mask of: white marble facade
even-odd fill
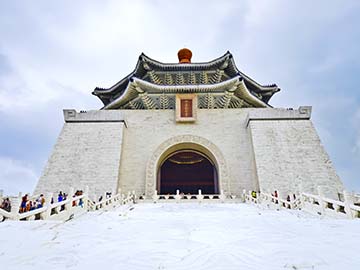
[[[73,110],[64,110],[65,123],[47,164],[35,190],[35,193],[65,190],[71,186],[77,189],[83,189],[88,185],[92,194],[101,194],[106,191],[121,192],[135,191],[139,194],[151,195],[156,188],[157,172],[162,157],[167,153],[184,148],[192,148],[204,152],[215,161],[219,177],[219,188],[227,194],[240,195],[243,189],[270,191],[277,189],[282,195],[297,191],[316,193],[318,186],[322,186],[327,195],[336,198],[338,192],[342,192],[343,186],[328,156],[323,147],[311,121],[311,107],[301,107],[297,110],[269,108],[197,109],[197,121],[188,123],[176,122],[175,110],[102,110],[77,113]]]

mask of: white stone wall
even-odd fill
[[[249,126],[251,130],[253,145],[255,156],[258,179],[261,190],[273,192],[276,188],[284,197],[292,191],[301,191],[317,194],[317,187],[322,186],[325,194],[336,199],[338,192],[343,192],[343,186],[329,158],[322,145],[314,127],[310,120],[265,120],[259,121],[249,121]]]
[[[61,190],[67,193],[70,187],[84,190],[86,185],[90,187],[90,193],[99,195],[106,191],[116,191],[118,183],[119,166],[121,155],[122,142],[124,123],[120,122],[103,122],[85,123],[77,122],[75,123],[65,123],[46,166],[34,192],[36,194],[50,192],[57,192]]]
[[[64,111],[65,124],[42,176],[36,188],[35,193],[50,191],[66,190],[70,186],[83,189],[88,184],[91,194],[118,189],[124,193],[135,190],[139,195],[146,192],[147,166],[152,160],[159,147],[173,138],[183,137],[188,138],[192,136],[215,146],[223,160],[217,160],[219,166],[226,167],[226,178],[229,185],[224,188],[227,193],[240,195],[243,189],[250,190],[271,190],[275,187],[284,193],[299,188],[300,183],[305,191],[316,192],[317,184],[325,187],[325,192],[334,194],[335,189],[341,191],[343,187],[310,121],[311,108],[290,111],[285,109],[260,108],[252,109],[202,109],[197,111],[197,120],[193,123],[176,123],[174,110],[122,110],[92,111],[79,114],[73,111]]]
[[[214,144],[221,152],[224,157],[228,171],[228,176],[230,184],[230,190],[225,191],[240,195],[243,189],[256,189],[257,185],[255,177],[253,159],[251,158],[252,150],[248,131],[245,126],[248,112],[252,109],[229,109],[225,110],[219,109],[202,109],[197,111],[197,119],[195,123],[175,123],[175,110],[151,110],[123,111],[127,123],[127,127],[124,131],[123,150],[119,179],[120,187],[125,192],[134,190],[139,194],[143,194],[145,190],[146,167],[147,163],[157,149],[162,143],[171,138],[183,135],[192,135],[204,138]]]

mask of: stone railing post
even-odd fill
[[[154,192],[152,198],[154,203],[156,203],[158,201],[158,197],[157,190],[154,190]]]
[[[121,196],[121,205],[124,205],[125,203],[125,198],[126,198],[125,194],[122,193]]]
[[[88,205],[89,195],[89,186],[85,186],[83,201],[83,206],[88,212],[89,208],[88,210],[89,203]]]
[[[305,207],[305,201],[304,192],[304,188],[302,183],[300,183],[298,188],[299,190],[298,189],[299,194],[298,195],[299,199],[300,209],[304,209]]]
[[[318,186],[317,191],[318,189],[318,199],[320,210],[321,215],[324,215],[325,213],[325,203],[323,199],[324,197],[323,187],[322,186]]]
[[[120,207],[123,203],[123,194],[122,193],[118,193],[119,197],[118,198],[118,202],[117,202],[119,206],[120,204]]]
[[[267,205],[268,206],[272,203],[272,199],[271,195],[272,197],[272,192],[268,190],[267,193],[266,197]]]
[[[245,202],[246,202],[246,191],[247,190],[243,189],[242,194],[242,201]]]
[[[132,193],[132,201],[135,205],[136,202],[136,198],[137,199],[135,190],[133,190]]]
[[[200,188],[198,191],[198,195],[196,195],[197,201],[198,199],[200,203],[203,199],[204,197],[204,195],[203,197],[202,192]]]
[[[109,196],[105,199],[109,201],[107,202],[108,206],[112,206],[113,202],[113,199],[111,195],[109,198]]]
[[[276,196],[274,200],[276,205],[276,210],[280,210],[281,206],[280,197],[281,199],[281,192],[278,191],[280,190],[276,190],[277,192],[277,198]]]
[[[47,208],[46,209],[42,214],[41,212],[41,218],[44,220],[49,219],[49,218],[51,215],[51,201],[53,197],[53,193],[48,193],[46,197],[45,198],[45,205],[43,207]]]
[[[223,203],[225,201],[226,197],[226,195],[225,195],[223,190],[220,190],[220,196],[219,197],[221,202]]]
[[[181,197],[180,192],[181,191],[177,190],[176,191],[175,199],[177,203],[181,200]]]
[[[19,192],[17,197],[11,199],[11,213],[12,217],[11,219],[15,220],[19,220],[19,211],[22,200],[22,194],[23,193]]]
[[[65,205],[65,210],[67,211],[71,210],[72,206],[73,197],[74,193],[74,188],[72,187],[70,187],[68,192],[67,199],[68,202]]]
[[[251,192],[253,192],[249,190],[248,193],[248,195],[250,203],[253,202],[254,202],[252,196]]]
[[[103,201],[102,207],[106,207],[107,203],[108,205],[107,199],[107,195],[105,191],[103,194],[103,198],[102,203]]]
[[[344,198],[345,210],[347,217],[352,219],[353,217],[354,219],[354,216],[351,209],[351,205],[353,205],[354,201],[353,203],[353,198],[351,194],[348,191],[344,190],[343,195],[344,193]]]
[[[273,186],[270,193],[271,198],[271,202],[276,205],[278,202],[279,194],[278,190],[276,190]],[[276,191],[278,196],[276,198],[275,195],[275,191]]]
[[[118,191],[117,195],[118,194],[120,194],[120,196],[118,200],[121,201],[117,203],[121,205],[122,205],[122,195],[121,190],[122,192],[121,188],[118,188],[117,192]]]

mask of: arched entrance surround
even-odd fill
[[[145,191],[147,197],[151,197],[154,193],[156,189],[157,185],[158,170],[163,161],[172,153],[180,150],[187,149],[192,149],[200,152],[204,154],[211,159],[214,163],[216,167],[218,175],[218,179],[219,189],[226,193],[229,191],[229,180],[227,168],[225,160],[223,155],[217,146],[208,140],[202,137],[193,135],[181,135],[170,138],[159,145],[149,160],[147,164],[146,172]]]

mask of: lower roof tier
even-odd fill
[[[256,93],[249,90],[241,77],[238,76],[223,82],[210,85],[188,85],[162,86],[151,83],[134,77],[124,92],[119,96],[110,101],[103,109],[175,109],[175,95],[183,93],[195,93],[198,97],[198,108],[231,108],[254,107],[265,108],[271,106],[261,100],[262,98],[259,93]]]

